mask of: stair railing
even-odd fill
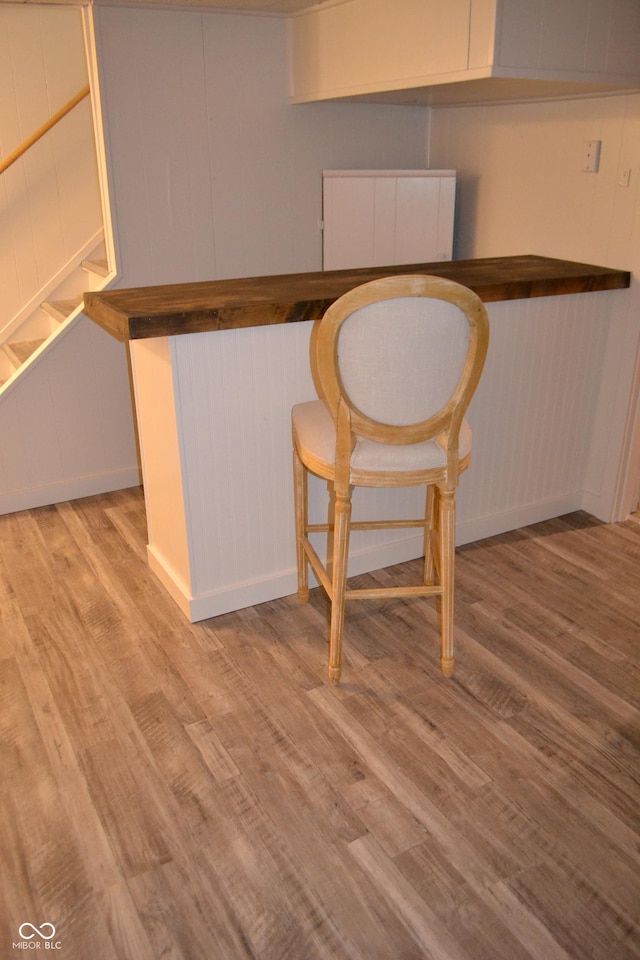
[[[2,174],[30,148],[34,144],[62,119],[78,104],[89,95],[90,91],[89,85],[87,85],[79,91],[62,107],[56,112],[3,161],[0,164],[0,174]]]

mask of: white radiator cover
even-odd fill
[[[455,170],[324,170],[323,175],[323,269],[328,270],[444,261],[452,259],[455,209],[456,175]]]

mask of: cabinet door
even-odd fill
[[[360,175],[344,175],[326,174],[324,178],[324,270],[431,262],[452,259],[455,193],[455,174],[449,170],[442,176],[432,173],[390,175],[386,172],[368,171]]]
[[[397,179],[394,263],[398,264],[450,260],[452,256],[454,204],[455,200],[455,178],[402,177]]]
[[[495,21],[495,0],[370,0],[310,4],[290,19],[293,102],[329,99],[357,94],[420,87],[436,78],[440,83],[461,78],[468,69],[471,13],[485,35]]]
[[[325,270],[362,267],[375,265],[375,198],[374,194],[375,182],[373,177],[330,177],[323,180],[323,266]]]

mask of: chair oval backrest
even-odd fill
[[[356,287],[333,303],[324,315],[314,339],[314,363],[321,393],[337,422],[338,403],[343,400],[350,409],[352,430],[358,435],[385,443],[414,443],[458,427],[480,377],[488,343],[488,322],[484,306],[476,294],[459,284],[441,278],[417,275],[385,278]]]

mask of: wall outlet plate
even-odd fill
[[[583,153],[582,172],[598,172],[599,167],[601,144],[601,140],[584,141],[583,148]]]

